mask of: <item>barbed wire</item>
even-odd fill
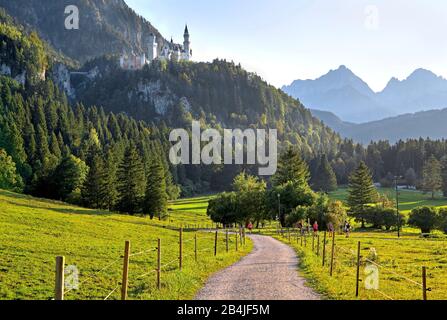
[[[141,276],[136,277],[136,280],[139,280],[148,276],[152,274],[157,272],[158,270],[156,269],[154,270],[153,270],[144,274],[140,275]]]
[[[128,258],[137,256],[142,255],[148,253],[153,252],[158,250],[158,248],[152,248],[154,249],[145,250],[140,252],[134,253],[128,256],[130,257]]]
[[[109,299],[112,294],[116,292],[121,285],[120,283],[119,285],[114,288],[104,299],[104,301]]]
[[[161,266],[161,270],[162,269],[174,263],[174,262],[178,262],[179,260],[179,258],[175,258],[177,259],[174,259],[171,261]]]
[[[423,284],[422,284],[407,277],[403,275],[389,269],[389,268],[379,264],[369,259],[365,258],[364,259],[365,261],[375,265],[380,268],[388,270],[391,273],[414,284],[422,288],[423,288]]]
[[[116,260],[107,265],[103,268],[96,272],[92,275],[87,277],[87,278],[80,282],[79,281],[78,287],[84,284],[98,276],[98,274],[102,273],[103,272],[112,266],[118,263],[119,262],[121,262],[121,259],[116,259]],[[72,287],[64,292],[64,294],[67,294],[72,291],[75,290],[75,287]]]
[[[379,293],[385,297],[390,300],[394,300],[393,298],[381,291],[377,289],[372,289],[375,291]]]

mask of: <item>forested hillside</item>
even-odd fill
[[[157,29],[127,6],[123,0],[39,0],[0,0],[0,7],[5,8],[8,14],[18,19],[20,23],[39,32],[39,35],[57,50],[62,52],[67,56],[82,63],[90,59],[107,54],[121,54],[123,50],[128,51],[143,52],[147,47],[148,38],[151,33],[155,34],[160,47],[165,41]],[[79,10],[79,30],[66,30],[65,25],[65,8],[70,5],[75,5]]]
[[[158,159],[164,171],[162,176],[166,181],[166,191],[172,197],[177,197],[179,192],[174,185],[166,154],[169,146],[165,138],[168,134],[167,128],[162,125],[155,127],[137,121],[123,114],[106,113],[100,108],[93,106],[86,108],[79,104],[72,107],[63,93],[50,80],[35,76],[41,74],[46,62],[46,56],[41,42],[35,34],[28,35],[11,25],[0,24],[0,56],[8,57],[11,61],[4,60],[11,68],[11,75],[0,76],[0,149],[4,149],[13,161],[17,176],[14,189],[23,189],[31,194],[78,203],[89,200],[88,191],[99,193],[105,196],[101,202],[93,201],[87,204],[94,207],[113,208],[118,200],[119,182],[120,167],[123,162],[129,163],[130,155],[134,157],[134,166],[141,169],[141,187],[138,191],[144,194],[145,177],[150,175],[150,164]],[[13,79],[14,74],[26,71],[26,81],[22,83]],[[84,182],[98,179],[98,190],[87,189],[92,186]],[[95,170],[89,170],[93,165],[98,166]]]
[[[139,204],[132,211],[142,211],[144,202],[148,203],[152,199],[146,194],[158,195],[154,190],[163,190],[166,197],[186,196],[230,189],[234,177],[243,170],[253,174],[256,168],[249,166],[224,165],[220,166],[192,165],[173,166],[166,160],[170,144],[168,137],[172,128],[190,128],[192,119],[201,121],[202,127],[222,128],[267,128],[278,129],[281,152],[288,145],[292,145],[308,163],[312,174],[311,185],[315,190],[331,190],[338,184],[346,184],[350,175],[362,160],[372,169],[375,181],[383,181],[390,184],[394,174],[413,176],[412,184],[423,185],[424,165],[433,156],[440,162],[446,154],[446,141],[412,140],[394,145],[387,142],[378,142],[365,148],[349,140],[343,140],[319,121],[298,101],[269,85],[259,77],[230,62],[216,60],[212,63],[172,62],[156,61],[142,70],[133,72],[121,70],[115,58],[105,57],[92,60],[76,71],[87,72],[71,76],[72,95],[68,99],[63,91],[53,83],[54,70],[63,59],[53,55],[54,51],[34,33],[14,24],[12,19],[2,15],[0,27],[0,54],[3,75],[0,79],[0,142],[2,165],[8,168],[8,181],[2,183],[2,187],[17,189],[36,195],[79,203],[92,207],[119,209],[119,200],[127,190],[127,202]],[[133,185],[133,190],[120,189],[120,185]],[[331,177],[331,187],[323,184],[327,177]],[[162,181],[158,185],[151,181]]]
[[[258,76],[246,71],[240,66],[233,63],[219,60],[209,63],[170,62],[156,61],[140,71],[126,71],[119,68],[116,61],[103,58],[89,62],[84,68],[84,72],[100,67],[95,78],[79,77],[73,81],[77,100],[87,105],[102,105],[107,111],[124,112],[137,119],[148,121],[164,121],[172,127],[191,127],[191,119],[200,119],[204,125],[216,128],[278,128],[279,140],[285,143],[290,143],[298,147],[306,158],[310,159],[316,154],[324,152],[335,155],[341,141],[340,137],[311,115],[310,111],[304,108],[298,101],[269,85]]]

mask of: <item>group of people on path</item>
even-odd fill
[[[319,225],[317,221],[316,220],[312,226],[311,227],[310,222],[304,223],[303,221],[299,221],[301,222],[298,222],[296,227],[300,230],[303,235],[307,232],[309,235],[313,230],[314,235],[317,235],[319,231]],[[345,222],[341,227],[343,233],[345,233],[347,238],[349,238],[351,231],[352,227],[348,221],[345,221]],[[331,233],[336,231],[332,222],[327,223],[327,231]]]

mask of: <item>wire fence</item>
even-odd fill
[[[122,278],[120,282],[115,279],[116,283],[112,290],[108,291],[103,300],[108,300],[114,297],[118,291],[120,291],[122,301],[128,299],[128,293],[129,281],[136,281],[153,276],[155,276],[154,282],[159,291],[162,286],[162,275],[170,272],[174,272],[182,271],[184,262],[187,260],[191,263],[197,264],[199,259],[209,258],[211,253],[216,257],[223,252],[229,252],[229,247],[230,243],[241,242],[241,246],[245,244],[245,230],[241,229],[188,229],[191,231],[186,233],[183,228],[176,229],[180,233],[173,249],[172,242],[167,251],[159,238],[156,246],[149,249],[131,253],[130,246],[130,241],[125,241],[125,247],[124,254],[104,266],[98,270],[87,276],[82,281],[78,281],[75,285],[68,285],[65,276],[65,257],[60,256],[56,258],[55,300],[64,300],[66,296],[92,282],[100,276],[106,274],[113,279],[112,273],[119,271],[116,267],[121,264],[122,266]],[[148,258],[156,261],[155,267],[151,270],[129,277],[129,268],[131,264],[139,262],[135,258],[143,259]],[[168,257],[176,257],[166,262],[162,262],[162,253]],[[236,239],[228,236],[230,234],[236,234]],[[238,249],[238,245],[236,245],[236,252]],[[222,246],[227,249],[223,250]]]
[[[315,233],[306,229],[292,229],[270,228],[257,231],[257,233],[268,236],[272,236],[292,245],[309,258],[313,266],[313,270],[323,277],[330,277],[328,281],[338,288],[338,293],[344,297],[372,299],[379,297],[386,300],[398,300],[404,297],[413,300],[419,299],[428,300],[428,293],[433,292],[434,288],[428,286],[427,267],[423,265],[407,263],[403,266],[408,269],[403,272],[396,270],[396,266],[384,264],[379,261],[377,251],[371,248],[370,243],[362,249],[362,242],[351,239],[348,241],[355,241],[356,248],[349,247],[354,243],[346,243],[345,237],[334,233]],[[430,274],[430,285],[436,286],[436,279]],[[429,267],[431,271],[435,269],[442,270],[443,266]],[[365,251],[370,249],[369,256]],[[375,297],[372,293],[377,293]]]

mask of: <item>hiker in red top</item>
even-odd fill
[[[319,226],[317,221],[315,221],[315,223],[313,225],[313,230],[315,235],[317,234],[319,230]]]

